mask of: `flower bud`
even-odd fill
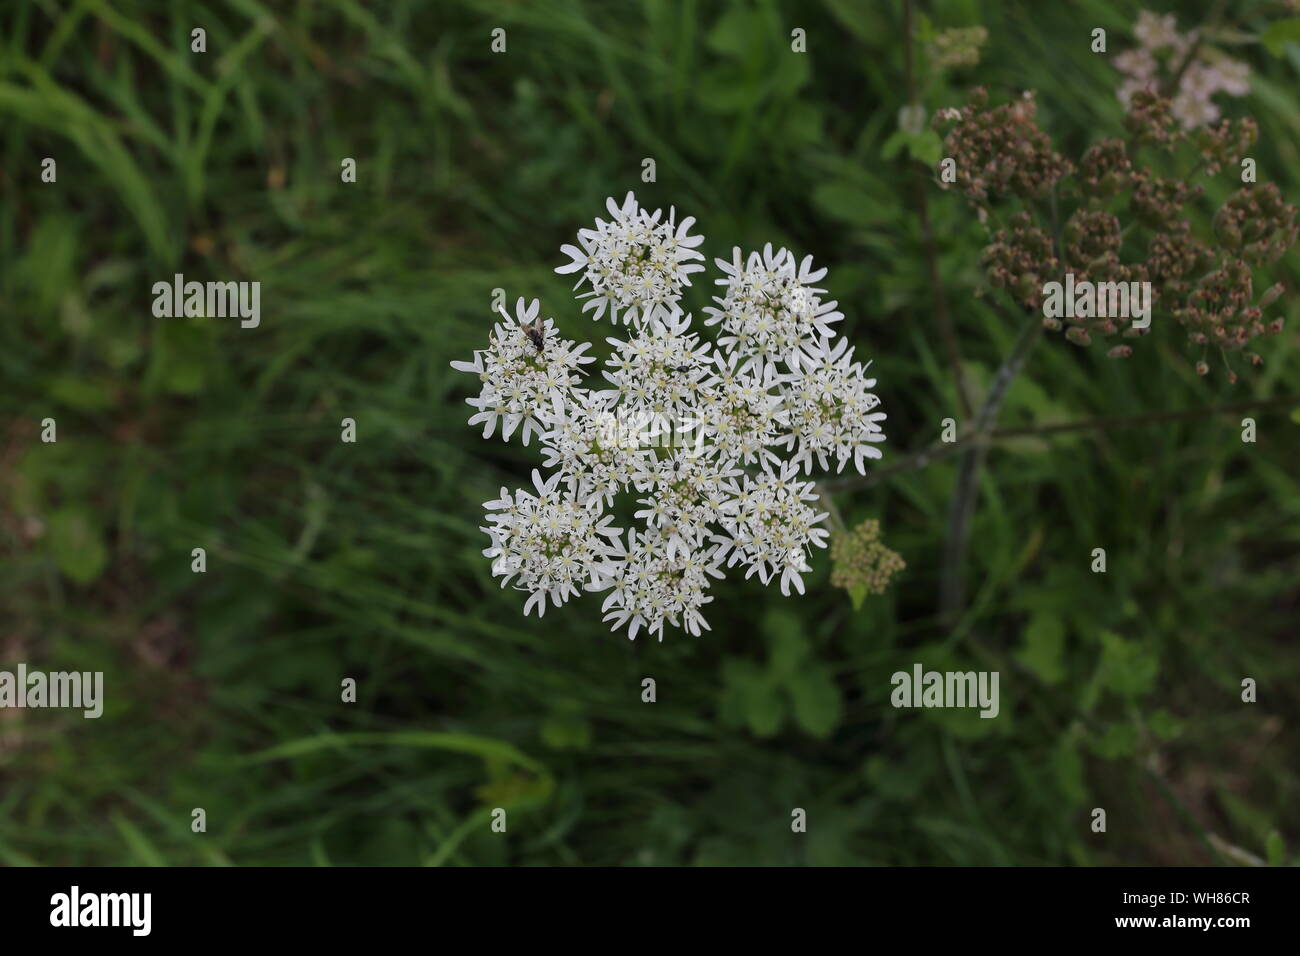
[[[1258,308],[1262,309],[1266,308],[1278,299],[1284,290],[1282,283],[1277,283],[1265,291],[1258,304]]]

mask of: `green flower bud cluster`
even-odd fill
[[[833,568],[831,581],[833,585],[851,591],[862,588],[867,594],[883,594],[895,574],[907,567],[902,557],[884,545],[880,539],[880,522],[871,518],[851,530],[838,532],[831,539],[831,552]]]

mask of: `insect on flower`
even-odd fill
[[[535,324],[531,325],[525,325],[521,326],[524,332],[535,347],[538,353],[544,352],[544,342],[543,331],[540,324]]]

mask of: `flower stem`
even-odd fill
[[[817,492],[819,500],[825,504],[830,520],[832,530],[838,533],[846,531],[846,526],[841,513],[829,491],[825,489],[822,483],[814,482],[814,488]]]
[[[1206,32],[1216,29],[1222,20],[1226,5],[1226,0],[1216,0],[1214,5],[1201,28],[1196,31],[1194,36],[1176,70],[1168,80],[1162,91],[1163,95],[1169,98],[1174,97],[1179,90],[1183,77],[1195,58]]]
[[[962,415],[965,419],[971,416],[973,408],[957,341],[954,322],[948,309],[945,291],[938,266],[937,248],[929,214],[927,183],[920,165],[909,159],[912,170],[916,205],[936,318],[946,359],[951,367]],[[908,106],[917,105],[916,78],[913,64],[914,22],[912,0],[903,0],[905,84]]]
[[[1223,406],[1208,406],[1125,416],[1097,417],[1075,421],[992,430],[987,437],[990,442],[1027,437],[1038,437],[1061,433],[1115,428],[1174,421],[1186,421],[1247,411],[1279,409],[1300,406],[1300,395],[1290,395],[1266,399],[1254,399]],[[936,441],[887,467],[862,476],[854,476],[846,479],[819,482],[820,488],[826,493],[870,488],[895,475],[919,469],[965,449],[968,434],[953,442]]]
[[[1190,409],[1146,413],[1128,416],[1099,417],[1079,421],[994,430],[989,437],[994,439],[1003,439],[1047,435],[1067,432],[1175,421],[1185,421],[1222,414],[1231,414],[1244,411],[1284,408],[1300,405],[1300,395],[1290,395],[1267,399],[1257,399],[1221,406],[1208,406]]]
[[[1012,350],[1000,367],[977,417],[973,432],[974,447],[966,452],[961,462],[949,514],[941,574],[940,611],[942,617],[951,620],[964,602],[964,582],[963,567],[969,533],[969,527],[975,504],[980,474],[987,457],[991,427],[1001,407],[1011,383],[1019,372],[1033,346],[1041,336],[1044,326],[1035,318],[1030,318],[1022,330]]]

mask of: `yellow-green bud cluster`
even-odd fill
[[[887,589],[894,575],[905,568],[906,564],[899,554],[885,546],[880,539],[880,522],[871,518],[853,529],[835,533],[830,541],[833,566],[831,581],[833,585],[851,591],[862,587],[869,594],[882,594]]]

